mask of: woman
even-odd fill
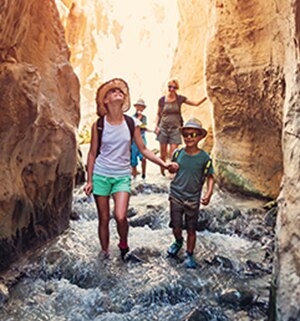
[[[130,107],[129,89],[127,83],[121,79],[115,78],[101,85],[97,91],[96,99],[98,116],[103,117],[103,125],[101,138],[99,134],[96,121],[92,126],[91,142],[87,162],[87,183],[84,189],[87,195],[93,193],[96,203],[98,213],[99,223],[98,231],[100,243],[104,257],[109,257],[109,225],[110,215],[109,204],[110,196],[112,196],[114,203],[114,215],[117,225],[117,229],[119,236],[119,248],[123,259],[129,250],[128,241],[128,228],[127,213],[131,189],[131,178],[130,155],[131,140],[129,127],[123,113],[127,111]],[[139,121],[135,118],[133,137],[137,146],[144,157],[166,169],[171,167],[144,146],[139,126]],[[99,147],[99,137],[102,141]],[[131,117],[126,115],[126,119]]]
[[[196,102],[189,100],[187,97],[177,94],[177,90],[179,89],[179,83],[177,79],[173,79],[168,82],[168,94],[160,98],[158,104],[157,120],[156,124],[155,132],[158,140],[160,144],[160,156],[163,161],[166,161],[168,149],[168,143],[170,146],[169,150],[169,154],[171,157],[174,151],[182,141],[181,140],[181,135],[179,129],[182,126],[183,122],[181,111],[181,105],[184,103],[188,105],[194,106],[198,106],[202,104],[207,98],[207,97],[202,98],[200,101]],[[161,167],[161,172],[164,176],[164,169],[165,168]]]

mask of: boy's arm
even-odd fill
[[[201,204],[206,205],[208,205],[210,201],[211,196],[212,196],[214,185],[214,176],[211,174],[210,173],[207,177],[207,190],[203,197],[201,199]]]

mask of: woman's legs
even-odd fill
[[[176,149],[177,149],[179,145],[177,144],[171,144],[170,147],[170,159],[171,159],[173,154],[175,150]]]
[[[164,161],[166,161],[167,155],[167,144],[162,144],[161,142],[160,147],[160,158]],[[161,174],[164,175],[165,175],[164,173],[164,169],[165,168],[161,167]]]
[[[109,244],[109,219],[110,221],[109,212],[109,196],[100,196],[94,195],[96,203],[98,215],[99,224],[98,225],[98,234],[100,243],[102,250],[103,251],[107,253],[108,252]]]
[[[113,194],[114,204],[115,204],[114,211],[115,219],[117,223],[117,230],[120,238],[120,242],[119,247],[122,248],[128,248],[127,242],[128,240],[128,229],[129,229],[127,217],[127,212],[129,203],[129,199],[130,195],[128,192],[117,192]]]

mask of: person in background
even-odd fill
[[[130,161],[131,133],[128,118],[134,125],[133,137],[138,148],[144,157],[155,163],[165,169],[168,169],[171,165],[162,160],[146,147],[141,136],[138,120],[124,114],[130,107],[130,102],[129,89],[127,84],[123,79],[115,78],[104,83],[98,88],[96,96],[97,112],[99,119],[103,118],[102,134],[99,135],[98,120],[92,126],[90,147],[87,160],[87,182],[84,188],[85,193],[89,195],[93,193],[96,203],[99,221],[98,232],[102,253],[105,258],[109,257],[109,244],[110,196],[114,202],[114,215],[117,225],[117,230],[119,237],[119,242],[118,246],[120,250],[122,260],[129,250],[128,241],[128,228],[127,213],[131,189],[131,170]]]
[[[131,158],[132,174],[135,178],[138,174],[137,166],[138,164],[138,158],[141,162],[142,172],[142,178],[145,179],[146,177],[146,160],[141,153],[138,148],[134,140],[133,141],[131,148]],[[147,116],[143,114],[143,112],[146,107],[146,105],[143,99],[138,99],[134,105],[136,111],[133,117],[137,119],[141,122],[140,125],[140,130],[143,141],[146,147],[147,144],[145,134],[147,130]]]
[[[195,106],[199,106],[206,101],[207,97],[205,97],[200,100],[196,102],[189,100],[187,97],[177,94],[177,90],[179,89],[179,83],[177,79],[173,79],[168,82],[168,94],[160,98],[158,102],[158,109],[156,121],[156,125],[155,132],[158,140],[160,144],[160,156],[162,160],[166,161],[168,154],[171,156],[176,148],[182,143],[179,127],[183,125],[183,120],[181,112],[181,105],[184,103],[188,105]],[[164,177],[164,168],[161,168],[161,173]],[[169,145],[169,154],[168,152],[168,144]]]
[[[185,226],[187,230],[187,239],[185,259],[185,264],[187,268],[196,268],[196,263],[194,259],[193,254],[196,242],[196,231],[200,202],[204,205],[208,205],[212,196],[214,184],[214,171],[210,157],[206,152],[198,147],[198,143],[207,135],[207,131],[203,128],[200,121],[196,118],[192,118],[183,125],[180,130],[184,140],[184,148],[175,150],[172,158],[172,162],[176,162],[177,166],[170,168],[169,171],[176,174],[170,185],[170,192],[169,196],[170,206],[170,226],[172,229],[175,240],[168,249],[167,253],[171,256],[175,257],[183,245],[182,229]],[[202,188],[206,177],[207,179],[207,190],[201,199]]]

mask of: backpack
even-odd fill
[[[205,180],[208,175],[209,168],[211,167],[212,162],[213,161],[209,158],[205,165],[202,175],[202,179],[201,184],[202,185],[204,184]],[[176,162],[180,154],[183,149],[184,148],[179,148],[181,149],[176,149],[173,155],[172,160],[174,162]]]
[[[104,128],[104,117],[99,117],[97,121],[98,142],[97,153],[96,158],[100,153],[100,149],[102,141],[102,136]],[[124,114],[125,120],[130,132],[131,139],[131,143],[132,142],[134,134],[135,127],[135,123],[132,117],[128,116],[129,115]]]
[[[176,95],[176,100],[179,107],[180,121],[181,126],[183,126],[184,121],[181,113],[181,105],[183,104],[180,104],[179,97],[180,96]],[[161,109],[163,114],[163,110],[165,105],[165,96],[162,96],[159,100],[159,106]]]

